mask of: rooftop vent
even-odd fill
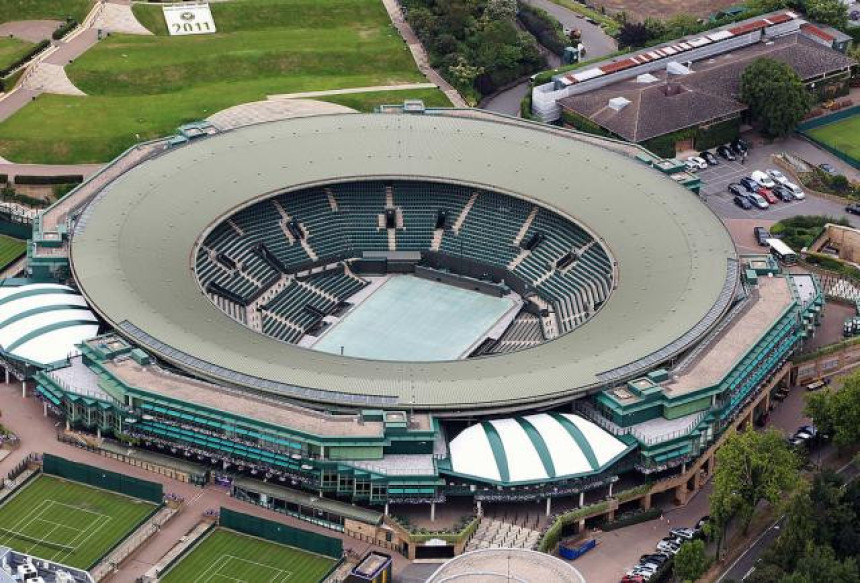
[[[672,61],[667,64],[666,69],[669,74],[680,75],[687,75],[693,72],[692,71],[691,68],[680,63],[676,61]]]
[[[621,97],[617,97],[609,100],[608,106],[615,111],[621,111],[625,107],[631,103],[628,99]]]
[[[659,81],[659,79],[653,75],[649,73],[645,73],[637,76],[636,82],[642,84],[651,83]]]

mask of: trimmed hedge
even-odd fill
[[[71,184],[80,184],[83,180],[83,175],[68,175],[46,176],[16,175],[14,180],[15,184],[22,185],[48,185]]]
[[[587,118],[574,112],[563,110],[562,115],[563,123],[572,127],[577,130],[588,133],[604,137],[616,138],[615,134],[609,131]]]
[[[570,44],[568,39],[564,36],[561,24],[544,10],[518,1],[518,17],[523,26],[547,49],[559,56],[563,55],[565,47]]]
[[[75,28],[80,24],[75,19],[70,19],[63,24],[55,30],[52,34],[52,40],[60,40],[68,34]]]
[[[622,517],[612,521],[605,522],[601,527],[603,531],[609,531],[659,518],[662,514],[662,509],[654,507],[645,511],[640,511],[623,515]]]
[[[46,40],[43,40],[7,67],[0,70],[0,78],[8,76],[13,70],[27,62],[50,46],[50,42]]]

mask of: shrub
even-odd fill
[[[522,2],[518,2],[518,18],[523,25],[541,44],[552,52],[560,56],[563,55],[565,47],[570,43],[564,35],[560,23],[545,11]]]
[[[50,45],[50,41],[44,40],[37,44],[31,49],[7,67],[0,70],[0,78],[7,77],[12,71],[30,60],[39,53],[46,49]]]
[[[819,236],[825,224],[830,223],[844,225],[850,224],[845,219],[825,216],[811,215],[801,215],[782,220],[771,227],[770,232],[775,235],[780,235],[781,239],[790,247],[797,250],[807,247]]]
[[[83,180],[83,175],[62,175],[52,176],[16,175],[14,180],[15,184],[24,185],[50,185],[73,184],[80,184]]]
[[[654,507],[648,510],[643,510],[627,513],[612,521],[605,522],[601,527],[603,531],[609,531],[659,518],[663,511],[659,508]]]
[[[68,20],[54,31],[52,34],[52,39],[59,40],[66,36],[70,32],[79,24],[75,19]]]

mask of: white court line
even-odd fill
[[[204,579],[213,568],[216,568],[216,574],[220,568],[219,564],[225,560],[227,560],[228,556],[223,555],[216,560],[202,573],[194,580],[194,583],[206,583],[211,579]]]
[[[62,562],[68,559],[74,551],[81,547],[88,540],[106,524],[112,519],[110,516],[102,515],[105,519],[92,530],[90,532],[84,539],[78,542],[77,537],[70,542],[76,543],[74,549],[69,551],[65,553],[64,560],[57,562]]]
[[[44,505],[49,503],[51,501],[46,499],[41,502],[28,513],[23,516],[11,527],[7,530],[24,534],[22,531],[41,515],[42,510],[41,510]],[[15,538],[15,534],[7,534],[7,543]]]

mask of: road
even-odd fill
[[[582,37],[587,53],[586,59],[602,56],[616,51],[616,44],[614,39],[606,34],[600,27],[587,22],[577,13],[556,4],[548,0],[523,0],[528,4],[545,10],[558,20],[564,27],[579,29],[582,33]],[[530,87],[528,82],[523,82],[496,95],[481,105],[482,109],[514,116],[519,116],[520,104]]]

